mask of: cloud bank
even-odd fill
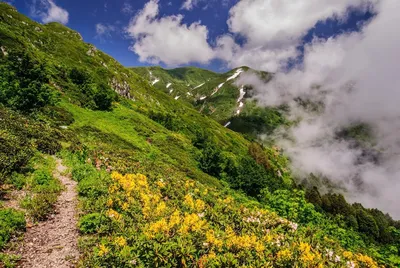
[[[186,64],[192,62],[207,63],[213,59],[220,59],[226,62],[227,66],[234,67],[245,65],[258,69],[275,72],[283,68],[289,60],[296,58],[299,54],[298,48],[301,44],[301,40],[312,27],[319,21],[324,21],[329,18],[336,18],[340,20],[345,20],[350,8],[364,10],[373,8],[378,0],[301,0],[291,1],[271,0],[267,1],[261,0],[242,0],[230,9],[228,22],[229,33],[219,36],[214,40],[208,40],[208,28],[199,22],[188,25],[183,23],[183,15],[166,16],[159,18],[159,0],[150,0],[145,6],[130,22],[127,32],[135,41],[132,50],[139,55],[141,61],[156,63],[162,62],[168,65]],[[192,10],[201,0],[184,0],[181,9]],[[244,38],[245,42],[239,45],[235,40],[235,36]]]
[[[301,118],[300,123],[284,132],[293,139],[285,139],[278,135],[278,141],[291,158],[294,171],[300,176],[312,173],[326,176],[347,190],[346,195],[350,200],[361,203],[368,207],[376,207],[389,213],[400,220],[400,210],[398,206],[400,200],[400,138],[398,134],[400,129],[400,107],[398,103],[400,96],[400,77],[397,73],[400,56],[398,49],[400,45],[400,36],[397,32],[397,26],[400,22],[397,12],[400,8],[400,2],[395,0],[387,0],[375,5],[378,15],[358,33],[346,34],[325,40],[316,39],[305,47],[304,62],[289,72],[277,74],[270,83],[264,84],[253,76],[242,76],[240,83],[252,83],[256,89],[255,97],[262,105],[273,106],[289,103],[292,118]],[[337,132],[344,127],[361,122],[371,125],[376,138],[375,151],[379,153],[378,161],[366,158],[365,151],[348,141],[337,139]],[[309,112],[295,102],[296,97],[325,104],[322,113]]]

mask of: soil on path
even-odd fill
[[[28,229],[24,237],[24,243],[20,253],[23,256],[18,267],[59,268],[75,267],[79,256],[77,244],[78,239],[77,220],[77,196],[76,189],[77,183],[68,176],[63,175],[67,168],[62,163],[61,159],[56,159],[56,169],[53,175],[64,185],[65,189],[60,195],[55,205],[55,213],[49,217],[47,221],[41,222],[37,225]]]

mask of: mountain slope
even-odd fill
[[[0,246],[3,250],[13,234],[24,231],[23,215],[30,217],[31,212],[43,212],[37,220],[44,220],[52,211],[52,200],[44,199],[51,194],[55,196],[60,190],[49,175],[38,171],[40,164],[35,155],[46,158],[48,154],[58,154],[70,168],[73,177],[78,183],[78,191],[82,212],[79,223],[81,260],[81,267],[116,266],[120,267],[191,266],[205,267],[238,266],[263,266],[301,267],[358,265],[362,267],[373,267],[377,264],[395,265],[400,262],[396,248],[399,244],[397,223],[377,214],[382,227],[374,238],[367,233],[377,225],[375,219],[369,211],[359,207],[361,228],[348,228],[342,217],[331,217],[306,201],[306,193],[295,184],[288,166],[289,162],[280,149],[274,146],[268,147],[247,140],[239,133],[229,130],[213,119],[198,112],[199,106],[193,105],[152,86],[154,79],[122,66],[108,55],[83,42],[77,33],[57,23],[43,25],[33,22],[6,4],[0,2],[0,116],[0,127],[0,181],[1,189],[18,188],[32,194],[32,198],[22,201],[28,204],[26,212],[0,208]],[[240,91],[227,80],[236,70],[218,77],[207,71],[195,71],[193,75],[181,68],[168,76],[177,79],[182,72],[192,84],[214,77],[213,84],[206,88],[197,87],[199,94],[212,94],[217,84],[226,83],[211,99],[229,89],[229,103],[236,105]],[[0,259],[4,262],[15,259],[6,254],[0,254]],[[388,240],[380,241],[380,230]],[[49,210],[37,209],[45,204]]]
[[[251,87],[246,85],[237,85],[237,79],[245,73],[255,73],[265,80],[269,80],[272,74],[253,70],[247,67],[236,68],[226,73],[217,73],[193,67],[188,67],[173,69],[164,69],[160,67],[138,67],[136,68],[131,68],[134,72],[149,80],[151,84],[158,89],[168,94],[176,99],[189,103],[200,112],[214,119],[223,125],[233,130],[247,135],[252,139],[261,134],[270,133],[277,127],[286,123],[282,111],[275,108],[258,107],[256,101],[248,99],[252,96]]]

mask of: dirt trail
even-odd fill
[[[27,230],[24,239],[24,245],[21,253],[22,259],[18,267],[58,268],[75,267],[79,254],[77,246],[78,235],[77,224],[77,200],[76,185],[78,184],[69,177],[61,174],[67,169],[62,163],[61,159],[56,159],[57,166],[54,175],[65,186],[65,190],[61,193],[55,206],[55,214],[51,216],[48,220],[37,225]]]

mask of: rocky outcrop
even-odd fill
[[[120,82],[114,77],[111,82],[110,85],[113,89],[116,92],[121,96],[125,97],[129,99],[134,100],[130,93],[131,89],[131,88],[127,82],[126,81]]]
[[[90,46],[90,47],[86,54],[89,56],[93,56],[91,57],[95,56],[96,52],[97,52],[97,48],[95,46],[91,45]]]
[[[7,52],[5,47],[1,46],[0,48],[4,56],[7,56],[8,54],[8,52]]]
[[[35,29],[35,31],[39,32],[43,32],[43,31],[40,27],[36,26]]]

